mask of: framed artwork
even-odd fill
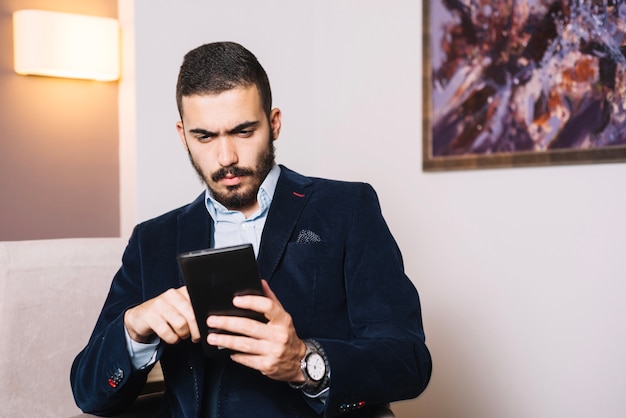
[[[427,171],[626,161],[626,0],[424,0],[423,5],[423,108],[423,169]]]

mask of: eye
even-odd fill
[[[208,142],[213,139],[214,135],[208,134],[199,134],[194,137],[198,140],[198,141],[204,143]]]
[[[252,136],[254,132],[254,130],[252,129],[245,129],[237,132],[237,136],[241,137],[242,138],[247,138]]]

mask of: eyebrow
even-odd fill
[[[247,121],[237,125],[233,128],[227,131],[227,134],[231,135],[242,131],[250,128],[254,128],[258,126],[260,122],[258,121]],[[196,134],[200,134],[206,136],[216,136],[217,133],[204,129],[200,128],[194,128],[189,130],[190,133]]]

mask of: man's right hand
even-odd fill
[[[194,342],[200,342],[200,334],[188,293],[187,288],[184,286],[177,289],[170,289],[162,294],[126,311],[124,317],[124,323],[130,337],[135,341],[141,343],[146,343],[156,335],[163,341],[169,344],[174,344],[189,337]]]

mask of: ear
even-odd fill
[[[186,151],[187,150],[188,152],[188,148],[185,135],[183,122],[181,121],[177,121],[176,124],[176,128],[182,143]]]
[[[281,127],[281,119],[282,115],[280,110],[279,108],[275,108],[271,110],[269,119],[271,132],[272,130],[274,140],[278,139],[280,133]]]

